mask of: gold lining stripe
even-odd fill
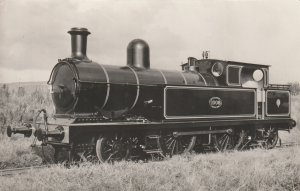
[[[100,64],[99,63],[100,66],[103,70],[105,74],[106,78],[107,88],[106,97],[104,102],[101,108],[102,110],[104,108],[107,103],[110,93],[110,83],[109,85],[110,82],[108,74],[105,68]]]
[[[205,79],[201,73],[199,71],[199,75],[203,80],[206,87],[207,85],[207,83]]]
[[[130,109],[134,108],[134,107],[136,104],[139,96],[140,88],[139,84],[140,84],[138,76],[135,70],[129,66],[127,66],[134,74],[136,79],[137,87],[137,91],[135,100],[133,104],[130,108]]]
[[[161,70],[156,70],[160,72],[164,80],[164,83],[167,84],[167,80],[165,76]]]
[[[184,80],[184,84],[187,85],[187,81],[183,73],[184,72],[179,71],[179,72],[183,78]]]

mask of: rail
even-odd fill
[[[40,169],[49,168],[49,166],[47,165],[43,165],[39,166],[33,166],[29,167],[17,168],[6,169],[0,170],[0,176],[11,176],[19,174],[23,174],[28,172],[34,169]]]
[[[300,146],[300,143],[290,142],[286,142],[288,143],[280,143],[275,147],[278,148],[292,147],[295,146]]]

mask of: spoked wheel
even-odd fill
[[[234,148],[236,150],[242,150],[248,147],[248,146],[251,141],[251,138],[249,141],[248,136],[248,132],[246,130],[242,129],[237,132],[236,133],[234,137],[235,137],[236,142]]]
[[[131,146],[130,139],[127,138],[117,134],[113,136],[108,135],[104,136],[100,136],[97,141],[96,146],[96,152],[98,159],[101,163],[108,162],[110,162],[124,160],[128,159],[130,155],[130,148]]]
[[[271,149],[275,147],[277,143],[279,138],[278,133],[278,129],[276,128],[271,127],[265,130],[265,143],[264,147],[267,149]]]
[[[168,155],[171,156],[184,153],[191,152],[195,145],[196,140],[196,136],[184,136],[174,137],[172,133],[170,134],[168,134],[161,137],[160,142],[160,146],[163,151]]]
[[[216,150],[222,152],[228,150],[242,150],[244,147],[246,143],[245,138],[246,140],[246,134],[244,130],[241,130],[236,132],[232,131],[228,132],[229,133],[220,134],[216,134],[212,135],[212,141],[214,146]]]

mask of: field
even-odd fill
[[[32,170],[27,174],[19,175],[12,177],[0,177],[0,190],[115,190],[235,190],[300,190],[300,146],[293,146],[295,147],[278,148],[271,150],[258,149],[240,152],[213,153],[203,154],[193,154],[178,156],[158,162],[118,162],[113,165],[107,164],[96,164],[84,163],[79,166],[72,166],[68,169],[58,165],[42,170]],[[41,108],[45,108],[52,113],[54,108],[51,105],[51,100],[46,86],[39,83],[30,83],[28,84],[12,84],[0,86],[0,125],[2,134],[0,136],[0,169],[29,166],[42,164],[45,161],[51,164],[53,152],[50,147],[44,148],[31,148],[32,138],[23,139],[22,136],[14,136],[10,139],[4,135],[6,125],[11,124],[18,125],[32,118],[34,113]],[[290,133],[285,132],[280,134],[283,142],[289,142],[294,141],[300,143],[300,132],[298,128],[294,128]],[[296,120],[300,125],[300,118],[298,114],[300,110],[300,96],[293,97],[292,111]]]

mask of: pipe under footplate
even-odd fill
[[[173,136],[175,137],[184,136],[199,135],[212,134],[220,134],[225,133],[230,134],[234,131],[231,129],[226,129],[224,130],[207,130],[199,131],[183,132],[173,132]]]
[[[18,128],[13,128],[10,126],[7,127],[7,136],[10,137],[13,135],[11,134],[22,134],[26,137],[30,137],[32,134],[32,128],[31,124],[26,124],[22,127]]]

